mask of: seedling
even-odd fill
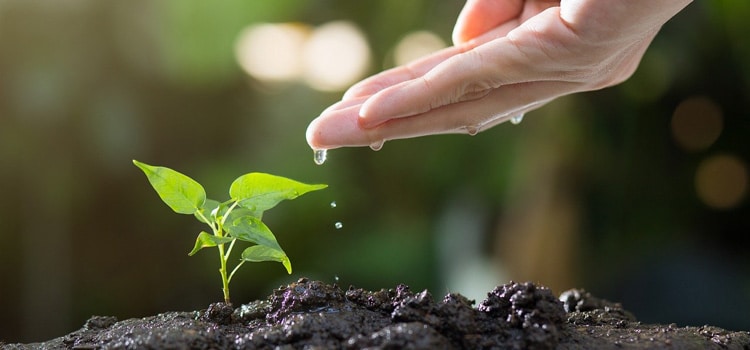
[[[290,260],[278,243],[275,236],[261,220],[263,213],[284,200],[290,200],[309,192],[327,188],[325,184],[305,184],[283,177],[262,173],[249,173],[241,176],[232,183],[229,190],[230,199],[224,202],[207,199],[205,190],[199,183],[187,176],[169,168],[150,165],[133,160],[134,164],[144,172],[152,186],[163,201],[176,213],[194,215],[199,221],[208,225],[212,232],[201,231],[198,235],[190,256],[207,247],[218,247],[220,262],[220,272],[225,303],[230,305],[229,284],[238,268],[246,262],[276,261],[281,263],[291,275],[292,269]],[[254,244],[243,251],[239,262],[228,275],[227,263],[237,240]]]

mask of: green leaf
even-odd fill
[[[282,263],[289,275],[292,273],[291,263],[286,254],[282,250],[260,245],[256,245],[245,249],[242,254],[242,260],[251,262],[274,261]]]
[[[238,206],[234,208],[228,216],[227,221],[231,223],[239,218],[244,217],[254,217],[258,219],[262,219],[262,212],[260,212]]]
[[[156,191],[162,200],[174,211],[181,214],[193,214],[201,208],[206,200],[206,194],[204,189],[198,182],[183,174],[165,167],[153,166],[133,160],[133,163],[144,172],[152,186]]]
[[[207,199],[199,210],[195,212],[195,216],[199,221],[210,225],[215,222],[215,218],[213,217],[212,213],[220,204],[219,202],[211,199]],[[206,222],[203,218],[204,216],[210,222]],[[199,213],[203,215],[202,217]]]
[[[227,225],[224,226],[225,230],[234,238],[279,250],[281,249],[274,235],[266,225],[258,218],[250,216],[243,216],[232,221]]]
[[[309,192],[318,190],[328,187],[324,184],[316,184],[312,185],[299,182],[283,177],[262,173],[250,173],[239,177],[230,185],[230,195],[233,201],[240,201],[240,206],[260,213],[273,207],[283,200],[290,200]]]
[[[196,240],[195,245],[192,251],[187,255],[191,256],[193,255],[203,248],[212,247],[222,244],[229,243],[235,239],[231,237],[219,237],[206,232],[202,231],[198,236]]]

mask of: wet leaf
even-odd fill
[[[266,225],[258,218],[250,216],[244,216],[236,219],[225,225],[225,229],[232,237],[240,240],[249,242],[275,249],[282,250],[274,235]]]
[[[258,219],[262,219],[262,212],[258,212],[247,208],[240,207],[238,206],[232,210],[227,219],[228,222],[231,222],[239,218],[244,217],[254,217]]]
[[[282,263],[289,275],[292,273],[291,263],[286,254],[280,249],[276,249],[265,246],[257,245],[245,249],[242,254],[242,260],[251,262],[274,261]]]
[[[219,237],[206,232],[202,231],[198,236],[196,240],[195,245],[192,251],[187,255],[191,256],[193,255],[203,248],[212,247],[219,246],[217,245],[228,243],[235,239],[231,237]]]
[[[206,200],[206,194],[204,189],[198,182],[183,174],[169,168],[163,167],[153,166],[134,160],[132,162],[144,172],[153,188],[154,188],[162,200],[174,211],[181,214],[193,214],[203,206]]]
[[[328,187],[324,184],[306,184],[283,177],[262,173],[249,173],[238,178],[231,184],[230,193],[232,200],[239,201],[242,207],[261,213],[276,206],[281,201],[295,198],[309,192],[318,190]]]

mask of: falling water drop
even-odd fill
[[[510,120],[512,124],[517,125],[521,123],[523,121],[524,115],[525,114],[521,113],[512,117],[511,118]]]
[[[332,201],[330,204],[331,209],[332,208],[336,208],[337,206],[337,205],[336,201]]]
[[[334,225],[334,226],[336,229],[340,229],[343,228],[343,224],[340,222],[336,222]]]
[[[385,140],[380,140],[382,141],[377,141],[372,143],[369,147],[374,151],[379,151],[383,147]]]
[[[315,164],[320,165],[321,165],[326,161],[327,157],[327,150],[325,149],[316,149],[318,150],[314,150],[314,160]]]

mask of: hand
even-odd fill
[[[573,93],[600,89],[621,83],[633,74],[647,48],[663,24],[689,4],[692,0],[565,0],[559,1],[527,0],[468,0],[457,21],[453,35],[454,45],[412,63],[385,71],[357,83],[346,92],[342,100],[327,109],[308,126],[307,141],[313,149],[329,149],[348,146],[371,146],[376,149],[386,140],[398,139],[444,133],[475,133],[537,108],[558,97]]]

